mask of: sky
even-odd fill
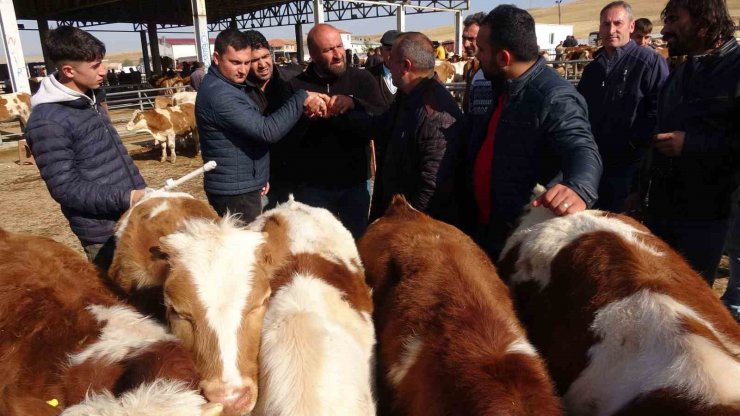
[[[132,51],[141,49],[140,35],[136,32],[124,33],[98,32],[94,30],[133,30],[133,24],[114,24],[86,28],[94,35],[105,43],[108,52]],[[336,26],[358,35],[369,34],[379,34],[396,26],[396,17],[388,17],[349,21],[329,22]],[[542,7],[555,5],[555,0],[470,0],[470,10],[464,12],[464,16],[481,11],[489,11],[498,4],[514,4],[522,8]],[[427,13],[415,15],[406,15],[406,30],[417,30],[453,24],[453,15],[449,13]],[[36,55],[41,55],[41,49],[38,32],[34,30],[21,30],[21,42],[25,56]],[[291,39],[295,37],[294,26],[258,29],[269,39],[276,38],[286,38]],[[192,37],[193,27],[184,27],[159,31],[161,37]],[[19,20],[29,29],[38,27],[35,21]],[[304,35],[313,25],[308,24],[303,27]],[[51,28],[55,27],[54,22],[49,22]],[[165,33],[174,31],[187,33]],[[215,38],[216,32],[210,35]],[[566,4],[573,0],[565,0]],[[0,41],[0,51],[2,46]]]

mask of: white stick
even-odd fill
[[[164,187],[159,189],[158,191],[169,191],[187,181],[206,172],[214,169],[218,164],[214,161],[209,161],[201,167],[187,174],[176,180],[171,179],[167,179]]]

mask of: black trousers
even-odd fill
[[[238,215],[243,222],[247,223],[251,222],[262,213],[262,204],[260,190],[237,195],[220,195],[206,194],[209,203],[220,216],[225,216],[227,212],[233,215]]]

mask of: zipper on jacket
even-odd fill
[[[103,124],[111,142],[116,149],[123,162],[125,169],[130,179],[132,187],[135,189],[136,183],[128,165],[125,162],[125,156],[121,152],[121,150],[118,145],[114,139],[110,130],[103,116],[100,112],[98,106],[94,103],[91,104],[97,115]],[[121,143],[122,147],[124,145]]]

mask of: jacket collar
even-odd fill
[[[538,76],[545,69],[545,61],[543,57],[539,57],[531,67],[516,79],[510,79],[505,81],[503,90],[508,93],[509,97],[512,97],[518,94],[530,81]]]
[[[347,74],[347,71],[349,71],[349,67],[347,67],[343,75],[337,77],[335,76],[327,77],[323,77],[318,74],[316,70],[316,65],[313,61],[312,63],[310,63],[305,72],[305,73],[309,78],[312,82],[322,84],[332,84],[336,82]]]
[[[61,83],[58,79],[58,72],[55,72],[49,76],[43,78],[38,92],[34,94],[31,101],[33,107],[40,104],[49,103],[62,103],[81,108],[93,106],[96,102],[95,91],[91,90],[86,94],[70,89]]]
[[[705,54],[701,55],[696,55],[689,58],[700,62],[711,62],[722,58],[738,49],[738,44],[736,38],[731,38],[717,48]]]
[[[627,44],[621,47],[617,47],[615,52],[616,56],[611,59],[619,59],[626,53],[630,52],[639,47],[634,41],[635,40],[630,39]],[[594,59],[601,59],[608,60],[609,58],[604,47],[600,47],[594,54]]]
[[[398,90],[402,97],[402,101],[404,108],[408,108],[413,107],[421,100],[425,92],[428,88],[432,82],[437,82],[434,75],[433,75],[421,81],[410,93],[406,94]]]

